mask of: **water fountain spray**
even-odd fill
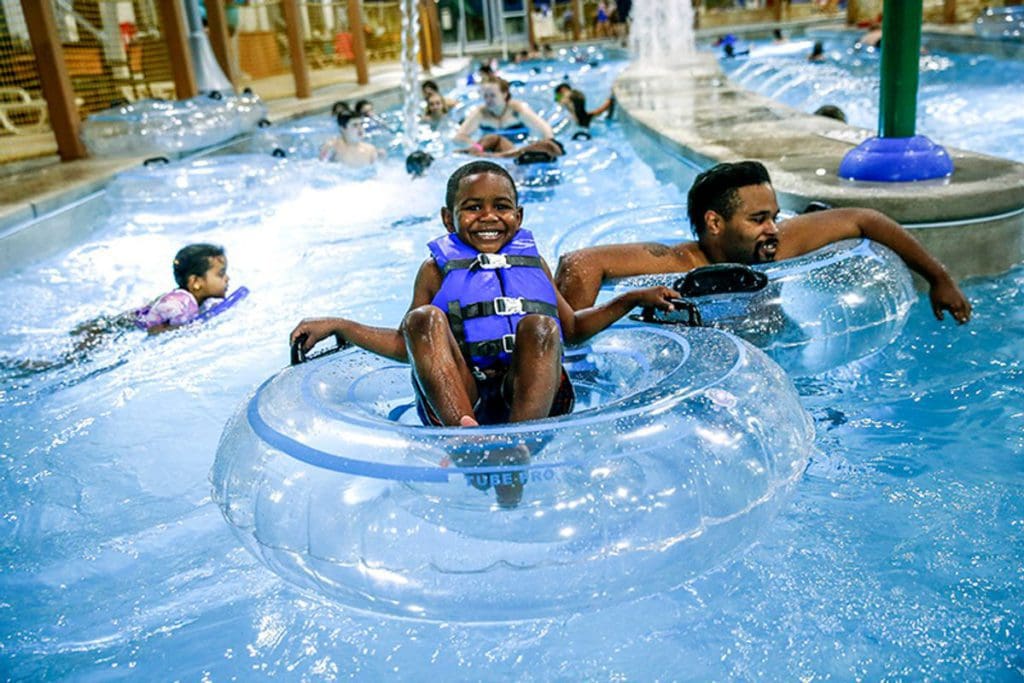
[[[690,0],[638,0],[633,4],[630,44],[637,65],[642,68],[660,69],[687,62],[696,54],[693,26],[693,8]]]
[[[418,0],[402,0],[401,5],[402,20],[401,25],[401,51],[403,111],[404,115],[403,138],[403,145],[406,155],[417,149],[419,111],[418,80],[419,39],[418,32],[419,25]]]

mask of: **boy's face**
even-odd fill
[[[464,243],[483,253],[496,253],[511,240],[520,227],[523,219],[523,210],[516,202],[514,189],[509,179],[494,173],[481,173],[465,177],[460,182],[452,211],[442,208],[442,219],[448,232],[457,234]]]

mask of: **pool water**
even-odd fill
[[[990,55],[957,54],[928,49],[919,59],[919,82],[916,131],[940,144],[1024,162],[1024,112],[1020,84],[1024,82],[1024,62]],[[854,36],[847,34],[841,37],[828,37],[823,40],[827,60],[813,63],[806,61],[815,40],[797,40],[777,45],[754,43],[749,57],[720,60],[730,80],[740,86],[809,113],[826,104],[836,105],[843,110],[850,125],[877,132],[879,123],[880,52],[872,49],[854,49]]]
[[[958,679],[1013,680],[1024,668],[1024,344],[1024,269],[965,283],[976,317],[965,328],[934,321],[922,296],[897,343],[861,363],[797,382],[817,427],[819,449],[790,502],[753,548],[731,563],[678,589],[637,602],[595,599],[592,610],[541,620],[486,624],[434,623],[393,619],[346,609],[284,583],[240,547],[210,496],[209,471],[224,423],[251,389],[288,363],[287,333],[304,316],[334,314],[394,326],[408,305],[413,274],[426,254],[425,242],[440,233],[441,174],[410,182],[395,158],[373,177],[294,189],[286,200],[191,227],[180,214],[141,213],[114,205],[94,240],[0,279],[6,304],[0,311],[0,425],[0,670],[12,679],[114,679],[248,680],[270,676],[283,680],[388,679],[491,680]],[[226,245],[232,284],[249,286],[252,295],[209,323],[149,339],[130,332],[77,356],[67,331],[80,321],[136,306],[171,287],[170,258],[182,244],[205,239]],[[678,189],[658,182],[614,124],[599,128],[597,143],[615,152],[601,172],[579,174],[530,197],[524,223],[540,237],[543,255],[571,224],[605,211],[683,200]],[[588,80],[588,102],[605,95],[621,63]],[[529,585],[494,586],[499,591],[529,591]]]

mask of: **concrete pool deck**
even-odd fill
[[[714,54],[700,53],[669,71],[651,70],[632,65],[617,80],[614,91],[632,142],[663,180],[675,181],[686,192],[697,170],[724,161],[758,159],[768,167],[783,210],[802,211],[812,199],[837,207],[858,206],[878,209],[908,227],[958,278],[1000,273],[1024,260],[1024,164],[947,147],[956,168],[950,179],[907,183],[851,182],[838,177],[836,171],[846,153],[876,132],[853,127],[828,118],[807,114],[737,87],[725,77]]]

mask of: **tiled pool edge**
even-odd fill
[[[799,211],[814,199],[836,206],[864,206],[879,209],[908,227],[958,278],[1003,273],[1024,258],[1024,164],[950,148],[956,170],[949,182],[882,184],[848,182],[835,177],[842,155],[872,133],[825,118],[806,114],[733,86],[722,73],[714,56],[704,53],[670,72],[644,71],[632,64],[615,83],[615,93],[628,137],[663,180],[671,180],[686,192],[697,170],[718,162],[754,158],[768,166],[783,209]]]

